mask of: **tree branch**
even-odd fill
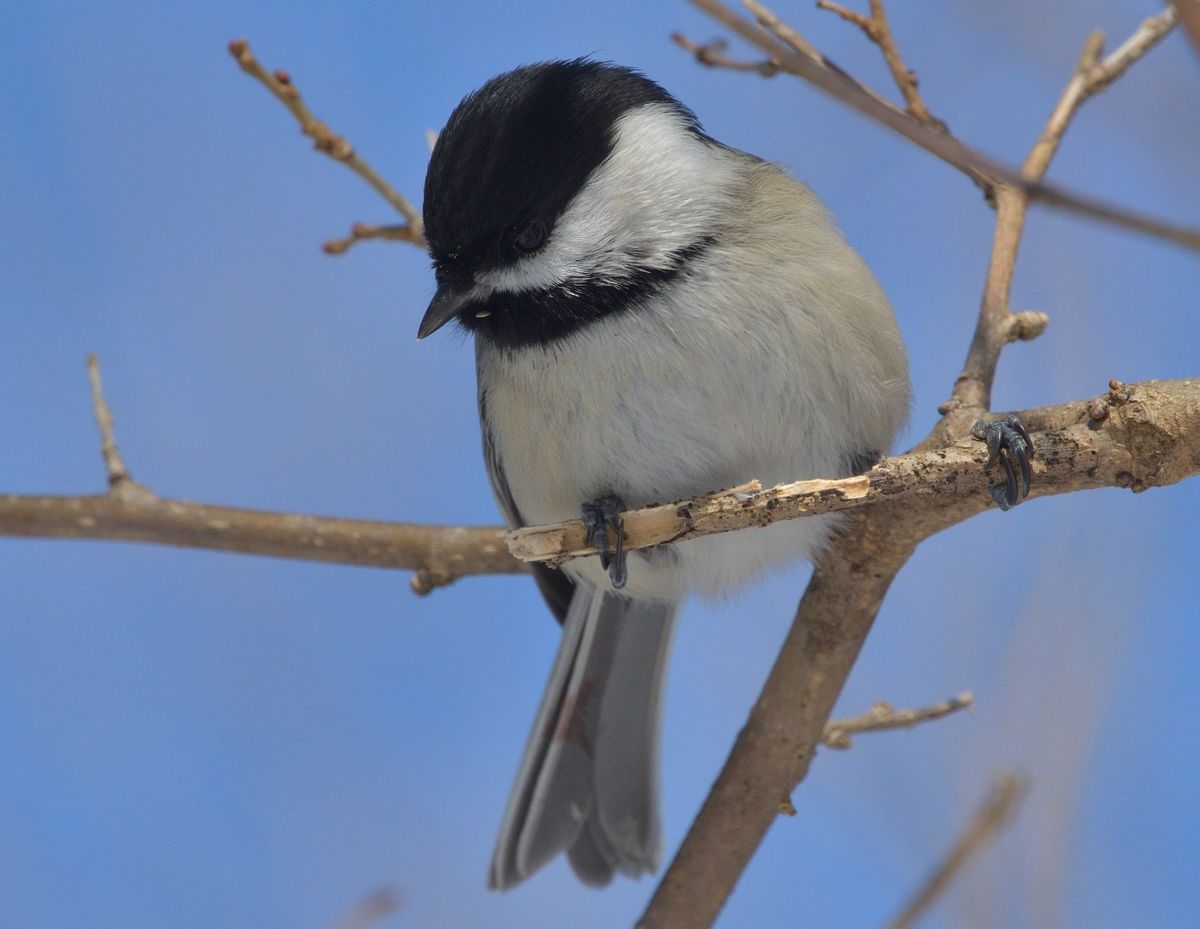
[[[704,929],[711,926],[779,811],[790,808],[790,793],[806,775],[832,709],[869,632],[891,582],[923,539],[965,518],[958,497],[930,496],[917,506],[910,500],[882,501],[869,509],[847,514],[840,531],[816,565],[786,640],[726,763],[637,926],[643,929]],[[960,143],[939,149],[940,141],[953,141],[908,116],[884,111],[799,42],[785,49],[714,0],[692,1],[777,59],[786,71],[797,73],[962,168],[981,170],[999,186],[996,244],[989,274],[977,329],[988,335],[982,350],[973,343],[965,373],[979,376],[971,388],[954,387],[957,401],[918,449],[926,452],[966,435],[973,409],[986,410],[999,352],[1009,340],[1045,325],[1039,317],[1020,319],[1008,312],[1008,286],[1023,225],[1024,205],[1032,197],[1046,198],[1047,188],[1007,172],[997,174]],[[1200,444],[1176,421],[1151,440],[1174,462],[1163,471],[1145,471],[1111,447],[1094,465],[1123,461],[1113,481],[1138,491],[1168,472],[1195,474],[1200,461]],[[1114,415],[1127,416],[1132,447],[1140,446],[1146,399],[1158,389],[1151,383],[1132,392],[1115,380],[1108,395],[1085,406],[1085,420],[1075,422],[1066,432],[1086,442],[1093,433],[1107,428]],[[1049,427],[1055,407],[1025,413],[1026,424],[1039,431]],[[1138,32],[1170,29],[1174,14],[1166,13],[1154,27],[1144,24]],[[1190,423],[1200,410],[1193,396],[1179,409]],[[1129,64],[1151,46],[1152,40],[1129,54]],[[1132,400],[1145,387],[1148,397]],[[1200,237],[1188,232],[1193,248]]]
[[[970,438],[952,445],[885,458],[864,475],[832,480],[806,480],[762,489],[757,481],[694,499],[623,512],[626,551],[799,518],[889,503],[919,511],[934,500],[941,518],[959,522],[991,506],[986,446]],[[1022,411],[1016,414],[1030,428],[1036,450],[1031,498],[1100,487],[1123,486],[1144,489],[1200,473],[1200,378],[1126,385],[1113,380],[1108,393],[1097,398]],[[511,553],[522,561],[562,562],[594,554],[581,519],[557,524],[516,529],[507,536]]]
[[[896,709],[886,702],[875,703],[866,713],[857,716],[831,721],[826,725],[822,735],[821,743],[832,749],[845,750],[852,747],[852,736],[861,733],[910,728],[923,722],[939,719],[974,705],[974,695],[967,691],[932,706],[919,709]]]
[[[118,540],[416,571],[413,589],[422,594],[466,575],[523,572],[523,561],[559,562],[592,555],[580,520],[507,532],[499,527],[463,527],[334,518],[208,505],[160,497],[132,479],[116,448],[112,416],[101,390],[98,361],[89,355],[88,368],[110,488],[108,494],[77,496],[0,495],[0,536]],[[985,446],[969,439],[954,446],[886,458],[865,475],[835,480],[808,480],[763,489],[755,482],[687,501],[624,512],[625,549],[639,549],[806,516],[883,505],[902,505],[911,516],[934,510],[943,528],[990,507]],[[1113,485],[1141,490],[1174,482],[1200,472],[1200,378],[1124,385],[1114,380],[1107,395],[1019,413],[1032,430],[1037,450],[1032,498]]]
[[[951,398],[938,411],[947,415],[932,436],[938,442],[963,434],[973,420],[990,407],[990,394],[1000,353],[1021,325],[1011,310],[1009,302],[1018,249],[1030,202],[1023,189],[1005,184],[996,191],[997,218],[990,261],[976,329],[963,370],[955,382]],[[1042,180],[1073,118],[1085,101],[1109,86],[1160,41],[1175,24],[1174,10],[1168,9],[1146,21],[1114,52],[1102,60],[1103,34],[1096,30],[1088,37],[1069,80],[1022,167],[1022,176],[1032,183]],[[1040,325],[1044,329],[1045,317],[1040,317]]]
[[[361,177],[405,218],[407,235],[351,236],[349,240],[334,240],[326,245],[325,252],[338,255],[356,241],[366,238],[385,238],[408,241],[424,250],[426,245],[420,211],[398,192],[357,154],[347,139],[334,133],[326,124],[314,116],[302,99],[289,74],[281,69],[269,74],[251,52],[247,39],[230,40],[227,48],[241,69],[258,80],[288,109],[298,122],[303,133],[313,140],[315,149],[344,164]]]
[[[802,78],[854,109],[892,129],[937,157],[975,178],[982,178],[991,185],[1005,184],[1023,191],[1028,198],[1079,215],[1169,241],[1193,251],[1200,251],[1200,229],[1183,226],[1125,209],[1054,186],[1027,181],[1017,172],[969,147],[950,135],[931,128],[868,90],[815,50],[789,27],[784,28],[777,17],[755,0],[742,1],[758,14],[758,26],[743,19],[719,0],[689,0],[750,43],[761,49],[786,72]],[[1167,12],[1174,24],[1174,10]],[[796,36],[790,42],[783,37]]]
[[[900,914],[888,924],[888,929],[909,929],[931,906],[972,857],[991,841],[998,837],[1007,825],[1013,821],[1016,812],[1027,791],[1027,784],[1010,772],[1000,778],[983,804],[970,821],[948,854],[914,895],[912,899]]]
[[[752,61],[731,58],[724,53],[728,45],[727,41],[719,38],[703,44],[694,42],[681,33],[675,32],[670,35],[671,40],[694,56],[698,63],[715,68],[756,73],[764,77],[772,77],[779,73],[779,65],[771,60]]]
[[[93,403],[109,485],[108,494],[85,496],[42,496],[0,495],[0,535],[17,537],[95,539],[148,542],[175,546],[345,564],[414,570],[412,589],[423,595],[464,575],[483,573],[520,573],[527,569],[507,552],[504,529],[496,527],[460,527],[331,518],[215,506],[161,498],[132,479],[116,445],[112,414],[103,393],[98,358],[89,354],[87,364]]]
[[[882,0],[870,0],[871,16],[865,16],[831,0],[817,0],[818,8],[833,12],[860,28],[870,40],[879,47],[893,78],[905,101],[907,112],[916,119],[940,131],[946,131],[946,124],[932,115],[919,92],[917,75],[906,66],[893,35]]]

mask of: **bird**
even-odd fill
[[[587,58],[529,64],[492,78],[460,102],[436,140],[424,186],[423,220],[437,288],[418,329],[421,340],[453,320],[474,339],[483,458],[500,509],[510,528],[583,518],[597,553],[556,567],[531,566],[542,596],[562,626],[560,643],[504,813],[487,881],[491,889],[510,889],[563,852],[584,884],[604,887],[618,874],[634,878],[657,869],[662,851],[658,773],[664,674],[675,618],[687,595],[720,596],[785,563],[818,557],[837,527],[837,515],[806,518],[624,553],[621,511],[686,498],[758,479],[765,484],[863,473],[886,453],[909,414],[911,391],[906,351],[895,316],[881,286],[816,195],[779,165],[722,143],[706,133],[694,112],[637,69]]]

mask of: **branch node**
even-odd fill
[[[1026,310],[1010,315],[1006,318],[1004,336],[1007,343],[1018,341],[1030,341],[1042,335],[1050,321],[1045,313]]]
[[[410,587],[415,596],[426,597],[438,588],[449,586],[457,580],[459,576],[444,571],[426,568],[417,569],[410,581]]]

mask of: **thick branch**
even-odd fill
[[[973,177],[981,177],[993,185],[1008,185],[1023,191],[1030,199],[1093,219],[1164,239],[1194,251],[1200,251],[1200,229],[1182,226],[1112,205],[1054,186],[1029,182],[1016,171],[972,149],[948,134],[932,128],[869,91],[813,49],[788,27],[787,33],[779,29],[780,21],[756,0],[743,0],[746,4],[769,15],[758,15],[758,22],[762,29],[743,19],[719,0],[690,0],[694,4],[761,50],[785,72],[801,77],[852,108],[892,129],[929,152]],[[789,32],[797,37],[789,43],[783,39]]]
[[[757,482],[703,497],[623,513],[626,551],[801,517],[848,510],[882,503],[903,504],[915,514],[934,501],[941,520],[962,521],[992,505],[987,489],[996,479],[985,467],[988,452],[981,442],[969,440],[951,446],[886,458],[864,475],[835,480],[808,480],[761,489]],[[1117,381],[1103,397],[1023,411],[1018,414],[1032,431],[1037,452],[1031,496],[1046,496],[1105,486],[1132,486],[1138,489],[1176,481],[1200,472],[1200,378],[1125,386]],[[520,560],[559,562],[593,554],[582,521],[574,520],[558,524],[517,529],[509,535],[509,549]]]
[[[346,138],[335,133],[325,123],[314,116],[302,99],[289,74],[281,69],[269,74],[254,56],[246,39],[236,39],[229,42],[228,48],[241,69],[258,80],[288,109],[298,122],[303,133],[312,138],[315,148],[347,166],[362,178],[405,218],[408,231],[407,236],[372,236],[410,241],[422,249],[426,248],[420,211],[416,208],[359,156]],[[338,254],[346,249],[325,248],[329,254]],[[351,242],[368,236],[352,237]]]
[[[452,527],[322,517],[215,506],[161,498],[125,477],[138,491],[91,496],[0,496],[0,536],[124,540],[338,563],[422,571],[415,584],[423,592],[464,575],[525,571],[504,543],[528,560],[561,561],[590,554],[581,521],[521,529],[509,534],[495,527]],[[950,447],[887,458],[866,475],[834,481],[804,481],[761,490],[751,485],[680,503],[624,513],[628,550],[788,519],[866,506],[903,508],[904,519],[921,529],[898,531],[918,539],[990,507],[983,443],[969,442]],[[1172,483],[1200,472],[1200,378],[1124,385],[1115,381],[1107,394],[1087,400],[1023,411],[1019,414],[1033,431],[1038,454],[1031,497],[1109,486],[1128,487],[1136,491]],[[110,426],[105,435],[115,446]]]
[[[711,926],[777,814],[791,809],[790,792],[805,777],[832,708],[859,653],[892,580],[923,539],[965,518],[960,497],[931,495],[921,500],[890,500],[847,515],[839,535],[817,564],[785,643],[725,765],[640,921],[645,929],[704,929]],[[1109,447],[1093,467],[1116,466],[1113,482],[1139,491],[1174,472],[1175,480],[1200,468],[1200,444],[1194,431],[1200,411],[1195,392],[1200,381],[1179,382],[1188,396],[1164,430],[1142,428],[1148,412],[1145,402],[1171,383],[1141,385],[1133,390],[1113,381],[1109,394],[1084,407],[1085,419],[1054,420],[1065,408],[1048,408],[1021,414],[1034,430],[1059,430],[1065,444],[1088,443],[1097,433],[1114,427],[1113,416],[1122,416],[1127,451],[1156,446],[1164,456],[1162,470],[1136,453],[1126,458],[1119,447]],[[847,82],[804,42],[788,42],[790,52],[752,28],[716,0],[692,0],[748,40],[766,50],[784,69],[797,73],[964,169],[984,170],[990,166],[973,157],[956,160],[964,147],[937,147],[942,136],[902,114],[902,120]],[[956,405],[919,448],[927,452],[964,434],[974,407],[985,411],[999,351],[1007,341],[1036,333],[1045,325],[1043,317],[1008,313],[1008,268],[990,271],[980,324],[995,341],[991,363],[981,371],[975,397],[963,397],[956,385]],[[1046,188],[1007,173],[987,175],[1001,186],[995,255],[1015,257],[1028,197],[1046,197]],[[1195,232],[1187,232],[1190,248],[1200,241]],[[1052,471],[1054,457],[1048,453],[1042,463]],[[1002,302],[990,291],[1003,283]],[[994,307],[1003,307],[1005,313],[987,317]],[[1021,205],[1019,216],[1005,198]],[[1083,476],[1092,470],[1080,459]],[[905,119],[923,131],[902,126]]]

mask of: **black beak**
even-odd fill
[[[424,339],[455,318],[470,301],[471,295],[469,291],[462,292],[445,285],[440,284],[420,324],[417,335],[418,340]]]

